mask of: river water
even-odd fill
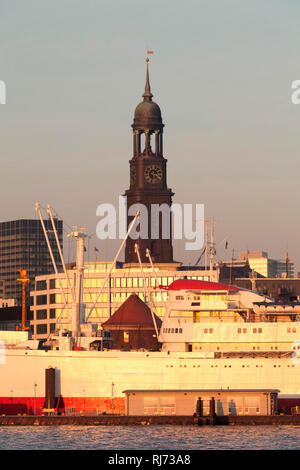
[[[9,426],[0,428],[0,450],[118,450],[225,450],[300,450],[300,426],[207,426],[200,427],[190,426],[69,426],[33,427]]]

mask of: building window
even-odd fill
[[[47,295],[38,295],[36,298],[36,304],[39,305],[46,305],[47,303]]]
[[[45,309],[41,309],[43,310],[37,310],[36,315],[36,319],[38,320],[47,319],[47,310]]]
[[[123,333],[123,339],[124,343],[129,343],[129,333],[125,331]]]
[[[46,280],[41,280],[43,281],[37,281],[36,284],[36,290],[46,290],[47,288],[46,284]]]
[[[46,334],[47,332],[47,324],[40,324],[42,325],[37,325],[37,334]]]

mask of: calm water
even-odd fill
[[[230,427],[226,426],[210,427],[162,426],[132,426],[128,427],[118,426],[78,426],[30,427],[10,426],[0,428],[0,450],[99,450],[103,449],[110,450],[140,450],[144,449],[155,450],[199,450],[203,449],[212,450],[219,449],[284,450],[300,450],[300,426],[242,426]]]

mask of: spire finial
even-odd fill
[[[149,59],[148,54],[153,54],[153,51],[151,51],[147,50],[146,65],[146,81],[144,94],[142,96],[144,97],[144,101],[151,101],[153,96],[151,92],[149,77]]]

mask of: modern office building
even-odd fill
[[[5,292],[5,281],[0,279],[0,298],[3,299],[6,297]]]
[[[5,281],[5,298],[14,298],[21,304],[22,290],[21,282],[16,281],[20,276],[19,269],[25,269],[30,280],[29,290],[33,289],[35,277],[42,274],[48,274],[53,272],[53,267],[40,220],[19,219],[17,220],[0,223],[0,279]],[[61,265],[52,227],[50,220],[45,220],[45,225],[53,251],[53,255],[59,268]],[[60,242],[63,247],[63,221],[55,218],[55,224]]]
[[[294,278],[295,267],[294,266],[294,262],[288,258],[288,253],[284,260],[277,260],[269,258],[268,253],[263,251],[246,251],[238,253],[238,258],[227,261],[224,261],[216,263],[216,267],[220,268],[227,268],[226,273],[228,279],[232,274],[232,279],[239,277],[245,277],[246,271],[248,271],[247,277],[283,278]],[[243,270],[245,274],[241,274]],[[224,278],[225,274],[222,275]]]
[[[269,258],[268,253],[263,251],[247,251],[237,254],[240,261],[247,260],[251,269],[265,277],[270,278],[282,277],[293,278],[294,276],[294,262],[288,258],[288,253],[285,260],[277,260]]]

